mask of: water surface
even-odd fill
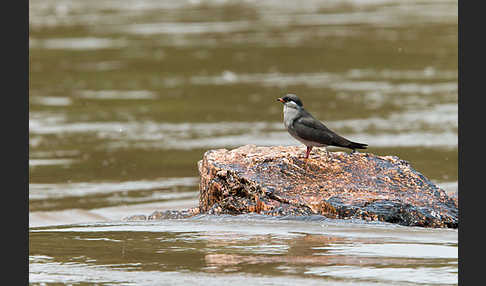
[[[89,283],[133,285],[168,285],[189,283],[195,285],[232,283],[238,285],[256,284],[291,285],[298,283],[310,285],[454,285],[457,281],[457,232],[453,230],[441,230],[399,226],[380,223],[351,222],[330,220],[320,217],[306,218],[271,218],[255,215],[243,215],[235,217],[198,216],[190,219],[149,222],[118,222],[35,228],[31,229],[30,282],[68,281],[74,283]]]
[[[233,148],[246,144],[266,146],[300,144],[283,130],[281,105],[275,99],[289,92],[299,94],[306,108],[330,128],[354,141],[367,143],[372,154],[399,156],[449,193],[457,192],[457,102],[458,98],[457,1],[406,1],[390,0],[368,1],[195,1],[31,0],[29,4],[30,77],[29,82],[29,177],[30,283],[142,284],[175,283],[208,284],[239,283],[333,285],[423,285],[457,283],[457,230],[431,230],[354,222],[307,221],[270,219],[257,216],[235,218],[201,217],[195,219],[154,222],[121,222],[124,217],[135,214],[149,214],[155,210],[189,208],[198,204],[198,173],[196,164],[208,149]]]

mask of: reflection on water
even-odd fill
[[[268,145],[299,145],[283,128],[281,105],[274,99],[288,92],[298,93],[308,110],[338,133],[369,145],[368,151],[376,154],[398,156],[450,193],[457,192],[457,62],[457,1],[407,1],[391,0],[369,1],[242,1],[186,0],[182,1],[134,0],[124,1],[102,0],[71,1],[65,0],[29,1],[30,78],[29,83],[29,141],[30,279],[35,283],[101,283],[158,285],[162,281],[191,284],[245,284],[376,285],[457,284],[457,230],[431,230],[359,223],[267,220],[261,217],[224,218],[204,217],[179,221],[112,223],[134,214],[149,214],[156,210],[191,208],[198,204],[198,173],[196,163],[208,149],[237,147],[245,144]]]
[[[245,279],[233,281],[238,285],[250,282],[261,283],[265,281],[280,285],[281,281],[288,281],[282,285],[298,282],[308,284],[343,285],[383,285],[387,283],[441,285],[455,284],[457,280],[457,232],[450,230],[437,230],[395,226],[379,223],[333,222],[321,217],[312,220],[264,218],[260,216],[215,217],[211,216],[200,216],[195,218],[147,223],[109,223],[37,228],[31,230],[30,278],[32,282],[65,281],[67,275],[72,283],[102,283],[106,282],[136,284],[157,284],[157,279],[166,279],[168,284],[190,281],[198,285],[235,279],[244,275]],[[62,241],[62,246],[53,248],[50,244]],[[194,277],[200,277],[201,281],[194,281]],[[182,274],[173,277],[174,272]]]

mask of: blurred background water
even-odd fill
[[[260,1],[201,1],[30,0],[29,5],[29,47],[30,53],[29,104],[29,181],[30,273],[31,283],[159,284],[160,280],[201,284],[251,280],[255,283],[277,284],[382,285],[457,284],[457,230],[428,230],[387,225],[270,219],[253,216],[230,218],[199,217],[191,220],[150,223],[121,223],[122,218],[136,213],[149,214],[155,210],[196,207],[198,195],[198,174],[196,163],[208,149],[237,147],[245,144],[268,145],[300,145],[283,130],[282,107],[275,99],[289,92],[300,95],[306,108],[332,129],[352,140],[369,144],[368,153],[399,156],[451,194],[457,191],[458,34],[457,1],[438,0]]]

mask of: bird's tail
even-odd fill
[[[355,149],[367,149],[368,145],[366,144],[354,142],[350,142],[349,146],[348,147],[354,150]]]

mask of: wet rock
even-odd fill
[[[199,208],[189,208],[191,209],[176,210],[154,211],[149,217],[148,215],[148,220],[153,220],[172,219],[179,219],[192,217],[198,214],[199,214]]]
[[[123,218],[123,221],[148,221],[168,219],[180,219],[192,217],[199,214],[199,208],[199,207],[179,210],[173,210],[155,211],[148,216],[141,214],[133,215]]]
[[[368,153],[329,152],[329,157],[324,150],[315,148],[307,161],[304,159],[305,147],[258,147],[254,145],[247,145],[233,150],[220,149],[207,151],[198,165],[200,176],[200,191],[199,208],[201,213],[216,214],[240,214],[252,212],[274,216],[287,215],[301,216],[318,215],[340,219],[356,218],[389,222],[408,226],[441,227],[458,228],[458,210],[457,199],[451,198],[444,191],[411,167],[409,163],[394,156],[379,156]]]
[[[147,220],[147,216],[142,214],[136,214],[138,215],[133,215],[126,217],[121,220],[125,221],[143,221]]]

